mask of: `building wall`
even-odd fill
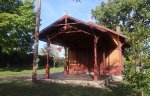
[[[122,54],[121,47],[119,45],[120,42],[118,37],[113,35],[112,36],[113,40],[117,46],[115,49],[111,50],[110,49],[110,53],[108,57],[107,58],[107,62],[109,66],[108,71],[109,69],[109,73],[107,74],[112,75],[116,75],[117,76],[122,74],[123,69],[122,58]]]
[[[98,45],[101,45],[97,47],[97,59],[99,71],[100,75],[109,75],[113,76],[111,75],[117,75],[115,76],[121,75],[123,70],[122,57],[121,50],[118,45],[119,45],[119,41],[118,37],[116,37],[112,35],[112,38],[114,42],[115,45],[116,43],[116,48],[112,49],[113,48],[106,47],[100,44]],[[69,57],[69,74],[84,74],[88,73],[93,72],[93,63],[94,65],[93,60],[94,60],[93,53],[93,49],[92,47],[90,48],[79,48],[81,49],[75,48],[69,48],[69,55],[68,53]],[[103,54],[105,50],[105,63],[104,65]]]
[[[119,51],[117,47],[116,49],[111,52],[113,53],[110,53],[110,55],[108,57],[109,71],[109,75],[121,75],[122,73],[122,67],[123,67],[121,63],[120,53],[120,49]]]
[[[93,70],[93,58],[92,51],[87,48],[88,49],[83,48],[85,49],[76,49],[70,48],[69,51],[69,55],[68,53],[69,57],[69,74],[84,74],[88,73],[88,72]]]

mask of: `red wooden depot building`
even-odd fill
[[[47,53],[49,53],[49,50],[50,44],[54,44],[62,46],[65,48],[65,53],[66,63],[64,67],[64,73],[65,75],[74,74],[93,74],[93,79],[95,80],[99,80],[100,75],[120,76],[122,75],[123,67],[123,61],[122,50],[124,47],[125,39],[127,38],[126,36],[121,34],[120,29],[120,27],[116,27],[116,31],[107,28],[101,25],[96,24],[92,22],[87,22],[87,23],[69,16],[65,15],[53,23],[49,26],[48,26],[40,32],[39,37],[40,40],[47,42]],[[48,59],[50,54],[47,54],[46,76],[46,78],[49,78],[49,61]]]

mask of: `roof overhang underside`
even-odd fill
[[[47,41],[45,40],[50,39],[50,41],[52,44],[56,44],[61,46],[82,47],[84,48],[91,45],[93,41],[94,35],[95,35],[99,38],[98,40],[98,44],[100,45],[105,43],[111,46],[115,46],[115,43],[112,38],[111,35],[112,34],[119,37],[119,40],[123,43],[126,37],[127,36],[125,36],[107,28],[103,26],[95,24],[96,23],[90,22],[86,23],[86,22],[81,21],[69,16],[66,15],[64,16],[52,24],[41,31],[39,35],[39,39],[43,41]]]

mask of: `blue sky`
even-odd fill
[[[40,28],[40,30],[49,25],[53,22],[60,18],[62,16],[66,13],[68,13],[68,15],[72,16],[78,19],[80,19],[84,21],[88,21],[91,15],[91,9],[95,8],[96,6],[100,4],[100,0],[81,0],[81,3],[78,3],[72,0],[42,0],[41,11],[41,20],[42,18],[41,24],[42,24]]]

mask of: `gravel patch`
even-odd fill
[[[85,87],[89,87],[102,88],[106,88],[104,85],[104,81],[93,81],[79,80],[65,80],[51,79],[45,79],[46,81],[56,83],[65,84],[77,86],[79,85]]]

